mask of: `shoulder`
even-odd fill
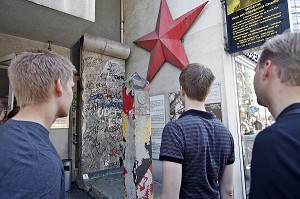
[[[14,154],[15,153],[24,151],[23,152],[25,153],[29,151],[33,148],[32,147],[28,138],[28,136],[24,127],[17,122],[16,122],[12,120],[9,120],[3,124],[0,128],[0,137],[1,135],[0,144],[0,156],[5,155],[1,153],[6,150],[6,152],[10,151]],[[21,146],[20,150],[17,148]]]
[[[276,135],[276,131],[277,127],[278,126],[272,125],[263,130],[257,134],[254,141],[253,150],[258,151],[264,150],[262,151],[265,151],[260,153],[263,153],[270,150],[271,149],[275,146],[276,146],[275,142],[280,142],[280,140],[278,140],[278,135]]]
[[[275,136],[276,138],[276,133],[275,135],[276,129],[281,128],[279,127],[281,126],[276,123],[274,123],[274,124],[268,127],[267,127],[263,130],[258,133],[255,139],[255,140],[259,140],[261,139],[263,140],[268,139]]]
[[[229,129],[218,119],[216,118],[213,120],[216,127],[216,128],[220,129],[225,132],[230,133]]]
[[[46,128],[39,124],[34,122],[21,121],[17,121],[12,119],[9,119],[8,121],[3,124],[0,128],[0,137],[1,135],[0,144],[0,148],[2,144],[3,145],[14,147],[21,145],[27,145],[27,147],[34,148],[33,143],[42,139],[49,137],[48,131]]]
[[[181,132],[182,131],[180,125],[175,121],[171,121],[167,123],[163,129],[163,135],[170,134],[177,134]]]
[[[187,128],[192,128],[192,125],[193,127],[195,123],[192,117],[193,116],[186,116],[172,121],[170,121],[165,125],[164,130],[164,131],[173,132],[182,132],[186,131]]]

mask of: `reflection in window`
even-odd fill
[[[261,130],[275,122],[274,121],[273,118],[269,112],[268,109],[262,106],[258,105],[253,85],[253,78],[255,73],[254,69],[254,65],[252,66],[247,65],[236,62],[237,91],[239,107],[240,127],[240,131],[242,139],[244,168],[245,173],[246,191],[248,195],[250,188],[250,170],[251,166],[252,150],[255,137]]]
[[[290,27],[294,30],[300,30],[300,0],[289,0],[290,2],[290,8],[292,17],[291,21],[292,23],[292,27]]]

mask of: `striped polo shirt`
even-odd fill
[[[164,161],[169,161],[182,164],[182,177],[180,193],[180,198],[214,199],[218,199],[220,198],[218,181],[221,177],[225,166],[234,163],[235,158],[234,151],[234,143],[232,135],[229,131],[212,113],[196,110],[188,110],[180,116],[177,120],[169,122],[164,128],[162,135],[160,154],[159,160]]]

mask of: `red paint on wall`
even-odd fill
[[[129,115],[129,111],[133,109],[134,98],[133,97],[129,92],[127,96],[126,91],[126,87],[123,87],[122,91],[123,97],[123,112],[127,115]]]
[[[127,198],[128,194],[127,193],[126,184],[125,177],[127,173],[127,171],[124,167],[124,198]]]
[[[154,192],[153,185],[153,181],[152,168],[152,164],[151,164],[148,169],[146,173],[143,177],[141,181],[136,187],[137,193],[136,198],[138,199],[142,198],[143,199],[147,199],[151,198],[149,196],[153,195],[153,190]],[[142,196],[139,194],[143,194]],[[149,178],[150,176],[150,180]]]

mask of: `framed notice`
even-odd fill
[[[261,46],[264,42],[270,38],[274,37],[276,34],[280,34],[290,27],[289,17],[288,4],[287,0],[226,0],[226,12],[227,26],[228,42],[228,46],[226,50],[230,53],[235,53],[243,51]]]
[[[221,101],[221,90],[219,82],[218,84],[214,84],[212,85],[209,93],[205,101],[206,104],[215,103],[220,103]]]
[[[152,155],[153,159],[158,159],[159,157],[161,141],[162,132],[165,125],[165,106],[164,99],[165,101],[164,95],[156,95],[158,96],[154,96],[150,97],[150,105],[151,125],[152,133],[151,131],[152,151]]]

